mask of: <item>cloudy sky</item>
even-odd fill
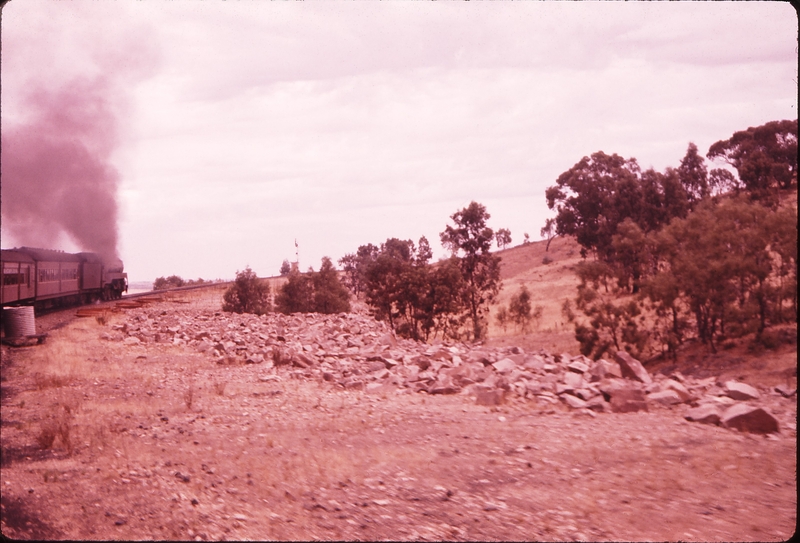
[[[446,255],[438,240],[451,215],[474,200],[484,204],[491,215],[489,226],[510,228],[515,245],[528,233],[534,241],[548,216],[544,190],[583,157],[599,150],[637,158],[642,168],[677,166],[691,140],[704,154],[712,143],[740,130],[773,120],[797,118],[797,18],[790,4],[777,2],[590,3],[586,2],[327,2],[275,3],[240,1],[90,1],[11,0],[2,11],[3,247],[37,244],[65,250],[92,249],[87,228],[112,238],[133,282],[177,273],[185,278],[231,278],[248,264],[261,276],[276,275],[283,259],[294,260],[297,239],[301,268],[318,267],[322,255],[337,259],[363,244],[427,236],[437,258]]]

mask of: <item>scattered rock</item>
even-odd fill
[[[731,398],[738,401],[744,401],[758,399],[760,396],[759,392],[753,387],[744,383],[730,380],[726,382],[724,385],[727,395]]]
[[[616,359],[619,364],[623,378],[637,380],[643,383],[648,384],[652,383],[652,379],[649,374],[640,362],[634,358],[628,353],[624,351],[618,351],[615,356]]]
[[[293,377],[314,378],[349,390],[373,393],[418,392],[439,395],[466,393],[473,395],[477,405],[495,406],[502,404],[510,394],[550,405],[560,402],[579,412],[624,412],[646,411],[649,404],[668,406],[689,402],[698,407],[686,413],[687,420],[722,425],[720,412],[740,400],[753,401],[760,399],[758,391],[751,386],[734,381],[719,384],[716,377],[697,379],[676,373],[671,377],[659,374],[654,380],[640,362],[624,351],[617,352],[613,361],[546,352],[526,353],[519,347],[492,347],[439,341],[432,344],[397,338],[385,323],[361,313],[330,315],[308,314],[258,316],[210,311],[180,310],[146,314],[133,308],[128,314],[128,322],[113,326],[110,338],[132,346],[162,341],[189,347],[223,366],[259,364],[259,381],[281,380],[280,374],[287,372]],[[770,432],[769,417],[756,411],[744,413],[726,411],[728,418],[727,427],[765,428]],[[787,386],[774,387],[775,393],[791,398],[797,392]]]
[[[662,385],[663,389],[667,390],[671,390],[675,392],[679,397],[681,402],[686,402],[692,400],[692,395],[686,387],[680,382],[676,380],[672,379],[667,379]]]
[[[779,433],[779,425],[777,419],[765,409],[741,403],[732,406],[725,411],[721,416],[721,421],[722,425],[728,428],[733,428],[746,432],[764,434],[775,433]]]
[[[499,405],[504,402],[505,392],[503,389],[495,388],[475,387],[475,391],[476,403],[479,405],[485,405],[489,406],[494,405]]]
[[[577,397],[570,394],[563,394],[561,397],[562,400],[574,409],[581,409],[587,406],[587,402]]]
[[[621,413],[643,411],[648,411],[648,407],[645,396],[644,391],[633,388],[620,388],[615,390],[611,398],[610,403],[611,411],[617,413]]]
[[[681,398],[676,391],[670,389],[652,393],[647,396],[647,400],[652,403],[668,406],[674,405],[682,402]]]
[[[717,407],[710,404],[706,404],[689,410],[684,416],[685,419],[692,422],[696,422],[708,424],[719,425],[721,421],[720,413]]]
[[[500,360],[492,365],[498,373],[508,373],[517,368],[517,364],[509,358],[505,358]]]
[[[779,385],[774,388],[774,390],[783,396],[789,398],[795,395],[797,391],[797,388],[792,389],[785,385]]]

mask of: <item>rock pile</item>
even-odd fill
[[[499,405],[512,395],[547,404],[561,403],[592,415],[603,412],[625,413],[660,408],[684,408],[687,420],[758,433],[779,433],[779,422],[766,408],[751,404],[764,398],[754,387],[735,381],[720,383],[715,378],[691,379],[680,374],[651,376],[640,362],[625,352],[618,352],[614,361],[603,359],[595,361],[581,355],[552,354],[542,350],[528,354],[518,347],[494,348],[478,345],[435,343],[431,344],[396,338],[387,325],[366,315],[355,313],[332,315],[310,314],[272,314],[260,316],[209,311],[168,311],[156,308],[141,308],[128,311],[126,321],[100,337],[129,344],[166,343],[184,346],[206,354],[221,365],[261,364],[265,373],[289,372],[294,376],[327,381],[349,390],[415,392],[431,394],[467,394],[483,405]],[[784,388],[766,393],[773,398],[790,397],[797,392]]]

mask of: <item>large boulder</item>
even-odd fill
[[[724,386],[727,396],[728,396],[735,400],[742,401],[757,399],[760,397],[759,392],[753,387],[744,383],[731,380],[726,382]]]
[[[764,434],[779,432],[779,425],[777,419],[767,411],[762,408],[741,403],[732,406],[725,411],[721,416],[721,421],[722,425],[728,428],[733,428],[746,432]]]
[[[646,384],[652,384],[652,379],[649,374],[640,362],[634,358],[628,353],[624,351],[618,351],[615,356],[616,359],[619,364],[623,378],[639,381]]]

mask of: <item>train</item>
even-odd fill
[[[98,254],[89,252],[69,253],[54,250],[25,247],[0,250],[0,257],[2,273],[2,291],[0,295],[0,307],[11,306],[32,305],[38,310],[70,305],[91,303],[95,301],[119,299],[128,288],[127,273],[125,273],[122,261],[116,258],[107,263]]]

